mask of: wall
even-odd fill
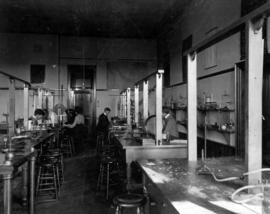
[[[181,19],[173,27],[172,31],[162,34],[163,35],[160,39],[167,43],[168,50],[160,50],[163,51],[168,51],[170,55],[170,73],[171,85],[182,82],[182,41],[190,35],[192,34],[193,38],[193,45],[197,44],[201,41],[212,35],[216,31],[220,30],[229,25],[240,17],[240,0],[214,1],[216,0],[203,0],[197,1],[193,0],[186,9]],[[219,71],[234,66],[235,61],[239,61],[240,55],[240,38],[239,33],[220,42],[216,46],[217,65],[212,68],[206,69],[204,65],[205,63],[205,51],[200,52],[198,55],[198,76],[200,76]],[[212,33],[208,33],[210,29],[215,29]]]
[[[163,56],[169,53],[170,59],[170,84],[174,85],[179,83],[183,83],[182,58],[182,41],[192,34],[193,38],[193,46],[217,32],[230,24],[240,18],[240,12],[241,0],[235,0],[217,1],[215,0],[192,0],[186,8],[182,16],[172,27],[171,31],[162,33],[158,43],[167,48],[158,48],[159,51],[158,56]],[[197,70],[197,76],[200,77],[218,72],[226,69],[233,68],[235,63],[240,61],[240,33],[236,33],[206,50],[198,53]],[[221,102],[221,98],[225,92],[234,97],[234,72],[230,72],[220,76],[216,76],[198,81],[198,102],[204,94],[213,94],[214,101],[220,104]],[[170,99],[174,102],[183,102],[186,98],[186,84],[165,89],[165,94],[164,105],[170,103]],[[227,140],[221,136],[214,136],[210,133],[214,140],[221,143],[230,144]],[[178,112],[177,115],[177,120],[185,120],[186,114]],[[198,122],[202,121],[200,113],[198,116]],[[186,131],[184,127],[179,127],[183,132]],[[211,66],[206,66],[210,63],[214,64]]]
[[[102,93],[97,93],[97,100],[100,104],[103,103],[105,98],[110,95],[110,88],[108,88],[109,77],[107,67],[108,62],[116,62],[122,66],[122,71],[126,72],[124,68],[130,63],[139,62],[145,62],[147,66],[143,69],[138,70],[137,78],[142,78],[150,73],[154,72],[156,68],[156,40],[122,39],[109,39],[81,37],[72,37],[52,35],[22,34],[14,34],[0,33],[0,70],[16,76],[30,82],[30,64],[46,64],[46,70],[45,83],[37,85],[46,88],[57,89],[62,86],[67,90],[68,84],[67,64],[79,64],[96,65],[96,86],[97,90],[102,90]],[[0,98],[0,103],[7,103],[8,92],[1,89]],[[0,121],[3,121],[2,113],[7,113],[6,105],[0,105]],[[16,110],[16,118],[23,116],[23,109],[17,105]],[[8,87],[6,78],[0,76],[0,81],[1,87]],[[21,100],[22,91],[16,91],[16,102]],[[114,111],[115,105],[115,99],[111,103],[107,103]],[[64,105],[66,105],[67,99],[67,91],[64,94]],[[97,113],[105,107],[101,106],[97,106]],[[56,103],[60,102],[57,95],[54,99]],[[119,79],[120,82],[125,82],[125,79]],[[30,108],[30,115],[34,110]],[[29,107],[33,107],[32,101]],[[119,87],[120,90],[124,88]]]

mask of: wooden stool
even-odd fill
[[[58,179],[58,183],[59,189],[60,187],[64,181],[64,165],[63,156],[61,152],[61,150],[48,150],[45,155],[42,156],[52,160],[52,164],[53,162],[57,170]]]
[[[115,158],[113,158],[106,156],[107,157],[103,157],[100,163],[100,168],[97,183],[97,191],[100,191],[102,186],[105,186],[106,192],[106,198],[108,201],[110,188],[112,186],[119,185],[121,182],[119,175],[120,170],[118,166],[118,164]]]
[[[97,134],[96,145],[96,155],[99,156],[101,155],[103,146],[104,146],[104,135],[100,134],[98,136]]]
[[[61,141],[61,149],[64,156],[66,156],[70,157],[74,154],[75,150],[74,147],[73,138],[71,136],[67,135],[63,136],[63,137]]]
[[[39,163],[39,167],[38,174],[36,190],[36,196],[38,197],[42,197],[37,201],[41,202],[44,202],[49,201],[58,200],[58,191],[59,191],[57,182],[58,182],[57,168],[55,166],[50,160],[43,160],[43,161]]]
[[[104,135],[99,135],[97,136],[96,145],[96,154],[97,158],[99,161],[104,157],[115,157],[116,151],[117,149],[115,145],[105,144]]]
[[[126,194],[122,194],[118,196],[115,197],[113,201],[116,206],[115,213],[116,214],[122,214],[123,207],[124,208],[136,208],[137,212],[137,214],[144,214],[144,205],[146,204],[147,200],[145,196],[143,195],[137,194],[133,194],[130,193]]]

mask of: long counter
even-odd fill
[[[26,207],[27,203],[29,208],[28,213],[33,214],[35,213],[35,177],[35,165],[37,153],[35,149],[36,147],[40,147],[43,143],[46,143],[54,138],[55,134],[53,133],[47,133],[47,131],[43,131],[35,134],[29,132],[28,135],[14,137],[12,140],[12,146],[10,149],[12,156],[9,161],[6,161],[0,164],[0,178],[4,180],[4,187],[3,196],[4,200],[3,213],[6,214],[12,214],[12,192],[11,179],[16,176],[16,172],[18,171],[21,166],[22,170],[23,181],[22,190],[22,202]]]
[[[264,201],[256,200],[256,198],[245,204],[238,204],[233,202],[230,198],[231,194],[237,189],[245,184],[245,181],[239,180],[220,183],[214,180],[211,175],[200,175],[197,170],[202,166],[202,162],[192,162],[182,159],[166,159],[162,160],[142,160],[138,162],[143,172],[144,180],[144,186],[159,211],[159,214],[192,214],[196,213],[205,214],[211,214],[216,213],[220,214],[239,213],[244,214],[265,213],[269,213],[270,209],[270,189],[266,187],[267,194],[264,194]],[[220,177],[241,176],[244,171],[244,163],[240,160],[236,160],[233,158],[219,158],[206,161],[207,166]],[[268,203],[268,207],[261,205]],[[251,197],[250,195],[246,195],[246,197]]]
[[[149,159],[153,159],[176,158],[187,158],[187,140],[178,140],[180,141],[176,144],[162,145],[157,146],[153,144],[154,145],[143,145],[140,137],[134,137],[131,131],[126,130],[120,134],[119,133],[114,135],[114,137],[116,141],[122,150],[124,150],[125,155],[125,159],[127,166],[127,177],[128,187],[131,181],[131,162],[134,161]]]

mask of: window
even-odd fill
[[[41,65],[33,64],[30,66],[30,82],[35,84],[36,82],[36,84],[40,83],[44,83],[45,79],[45,65]]]
[[[90,65],[68,65],[68,69],[70,80],[70,88],[75,89],[93,89],[94,87],[94,80],[95,68],[97,67]]]
[[[216,66],[217,64],[217,47],[215,43],[214,45],[213,45],[209,47],[204,50],[205,62],[205,69],[208,69]],[[206,37],[207,37],[211,36],[215,34],[217,30],[217,27],[215,27],[211,29],[207,32],[206,33]]]

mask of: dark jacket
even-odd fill
[[[179,138],[179,134],[177,128],[177,124],[175,118],[171,115],[169,115],[165,120],[164,128],[163,129],[163,133],[169,133],[171,139],[174,139]]]
[[[97,128],[97,132],[105,134],[107,134],[109,130],[110,123],[108,118],[107,115],[106,116],[103,112],[99,117],[97,126],[96,130]]]

